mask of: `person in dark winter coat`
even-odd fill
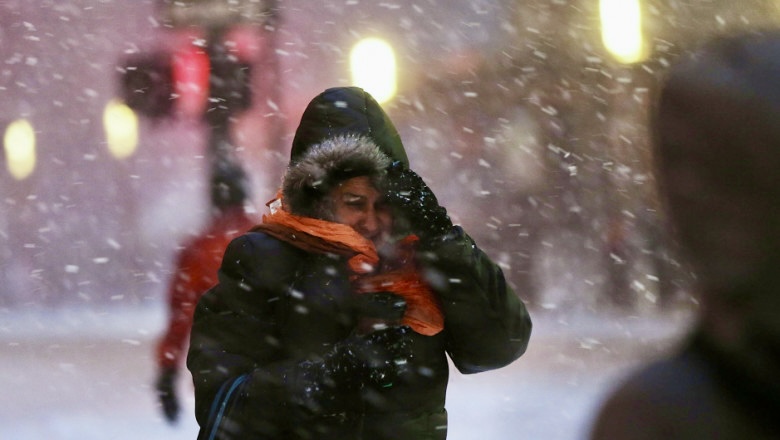
[[[657,174],[668,209],[669,218],[695,272],[701,310],[692,331],[678,353],[635,372],[607,398],[596,419],[590,438],[600,440],[647,439],[682,440],[697,439],[750,440],[780,438],[780,278],[780,83],[780,33],[722,36],[674,65],[661,91],[654,122]]]
[[[176,386],[178,374],[183,364],[195,307],[200,297],[217,282],[217,273],[226,247],[232,239],[246,232],[260,221],[245,211],[245,204],[248,200],[246,177],[244,172],[238,165],[225,161],[216,161],[210,180],[210,192],[211,214],[208,222],[198,235],[187,240],[177,254],[172,278],[168,286],[167,295],[169,309],[166,329],[156,346],[157,377],[155,387],[164,416],[170,422],[177,422],[180,406]]]
[[[445,439],[447,434],[447,416],[444,406],[449,373],[447,355],[461,373],[476,373],[506,366],[524,353],[530,336],[531,320],[523,303],[506,284],[501,269],[488,258],[461,228],[454,226],[430,189],[410,167],[398,132],[376,101],[361,88],[330,88],[314,98],[306,108],[292,144],[291,159],[278,196],[270,205],[271,211],[253,231],[234,240],[227,249],[219,274],[219,282],[197,304],[187,363],[194,380],[200,439]]]

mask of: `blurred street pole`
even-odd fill
[[[212,170],[222,162],[235,162],[236,143],[231,134],[232,126],[236,116],[250,107],[257,99],[253,86],[254,68],[261,68],[259,75],[270,77],[274,83],[263,89],[271,95],[263,97],[268,101],[279,104],[278,65],[276,59],[275,38],[278,15],[276,0],[249,1],[209,0],[160,0],[163,22],[174,28],[196,27],[202,29],[205,36],[205,49],[209,62],[208,95],[204,117],[208,132],[207,153]],[[265,47],[260,56],[267,60],[240,60],[228,48],[226,39],[231,29],[239,25],[247,25],[265,30]],[[271,145],[265,146],[274,149],[280,148],[278,144],[281,137],[280,124],[271,124],[271,129],[277,131],[269,135]]]

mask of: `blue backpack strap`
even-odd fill
[[[232,380],[226,381],[220,388],[213,402],[209,415],[208,423],[199,432],[198,440],[213,440],[218,438],[219,429],[225,414],[229,412],[230,407],[235,400],[233,397],[236,393],[249,378],[249,374],[244,374]]]

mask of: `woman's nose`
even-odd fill
[[[374,210],[369,210],[365,215],[361,226],[364,231],[366,235],[371,236],[375,235],[379,230],[380,226],[379,221],[377,214]]]

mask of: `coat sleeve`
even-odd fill
[[[445,317],[445,330],[447,337],[447,350],[455,366],[464,374],[475,373],[503,367],[520,357],[525,351],[530,337],[532,325],[530,317],[524,304],[506,282],[502,271],[474,242],[461,228],[456,226],[448,236],[420,253],[420,259],[426,279],[438,294]]]
[[[261,382],[273,389],[272,378],[264,379],[261,368],[284,360],[283,350],[279,347],[275,307],[286,292],[285,287],[294,275],[297,250],[263,234],[249,233],[235,239],[227,247],[219,272],[219,282],[201,298],[194,314],[187,365],[192,374],[195,390],[196,417],[201,427],[201,438],[220,438],[218,431],[229,425],[244,426],[240,420],[231,418],[231,423],[223,423],[233,414],[248,414],[256,411],[235,411],[236,406],[260,405],[262,398],[248,399],[249,395],[256,394]],[[272,417],[273,405],[269,404],[267,416]]]
[[[157,344],[156,353],[159,368],[171,368],[178,369],[186,355],[184,351],[191,327],[193,314],[199,297],[214,284],[219,263],[219,258],[209,254],[201,248],[202,244],[199,240],[188,244],[177,256],[175,271],[168,288],[168,324],[164,334]]]

